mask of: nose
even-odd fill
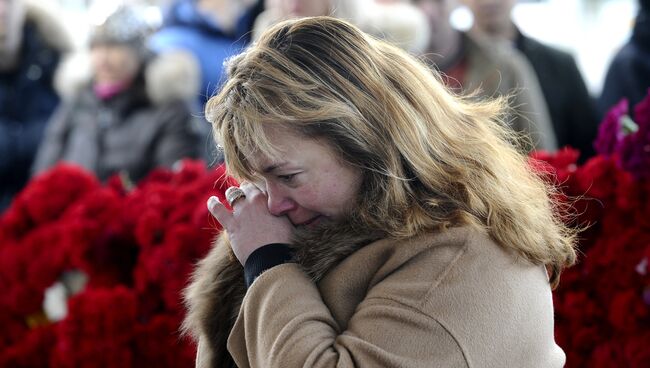
[[[268,200],[267,205],[270,213],[276,216],[280,216],[285,215],[289,212],[297,207],[296,202],[291,199],[281,188],[274,184],[267,184],[267,196]]]

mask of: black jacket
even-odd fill
[[[581,150],[581,160],[594,155],[593,142],[597,134],[598,120],[594,102],[590,96],[574,59],[570,54],[543,44],[518,32],[518,37],[515,42],[516,48],[520,50],[530,62],[538,78],[549,111],[556,135],[559,148],[568,145]]]
[[[637,18],[631,39],[616,55],[609,67],[606,77],[602,93],[598,102],[599,111],[602,115],[623,98],[627,98],[632,107],[642,100],[648,93],[650,86],[650,14],[646,11],[642,11]]]
[[[53,87],[53,75],[65,50],[57,45],[49,44],[38,23],[42,18],[33,18],[29,9],[23,31],[23,37],[17,67],[10,71],[0,72],[0,213],[9,204],[13,197],[24,185],[29,178],[30,168],[43,135],[47,121],[59,102],[59,98]],[[46,22],[54,22],[51,18]]]

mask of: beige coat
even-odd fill
[[[227,341],[227,348],[238,367],[562,367],[566,357],[554,340],[551,290],[543,267],[532,265],[509,254],[487,237],[470,228],[455,228],[439,234],[427,234],[407,241],[379,240],[355,250],[355,238],[344,244],[345,237],[334,235],[329,242],[298,256],[299,263],[279,265],[261,274],[246,293],[240,308],[236,290],[242,281],[225,280],[241,276],[241,271],[223,266],[232,262],[225,243],[218,244],[198,269],[188,295],[190,309],[187,321],[199,337],[198,367],[220,367],[228,365],[219,346],[223,341],[223,330],[230,330],[228,316],[239,311]],[[213,294],[220,287],[221,295]]]

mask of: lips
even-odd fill
[[[304,221],[300,223],[295,224],[296,227],[304,226],[306,227],[316,225],[320,220],[323,216],[322,215],[318,215],[306,221]]]

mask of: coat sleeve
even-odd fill
[[[32,175],[38,174],[48,169],[57,163],[63,156],[68,134],[71,128],[71,114],[73,107],[66,103],[59,106],[47,124],[44,135],[36,154],[32,168]]]
[[[154,155],[154,162],[155,166],[163,166],[170,167],[179,160],[185,158],[194,158],[198,157],[200,138],[197,130],[192,127],[194,122],[187,103],[179,100],[170,103],[161,109],[159,118],[163,127]]]
[[[467,362],[459,345],[443,326],[434,319],[415,309],[392,300],[381,298],[368,298],[359,305],[344,331],[340,329],[327,307],[323,302],[316,286],[296,264],[283,264],[266,271],[253,284],[247,293],[228,341],[228,349],[239,367],[336,367],[377,366],[410,367],[468,367]]]

